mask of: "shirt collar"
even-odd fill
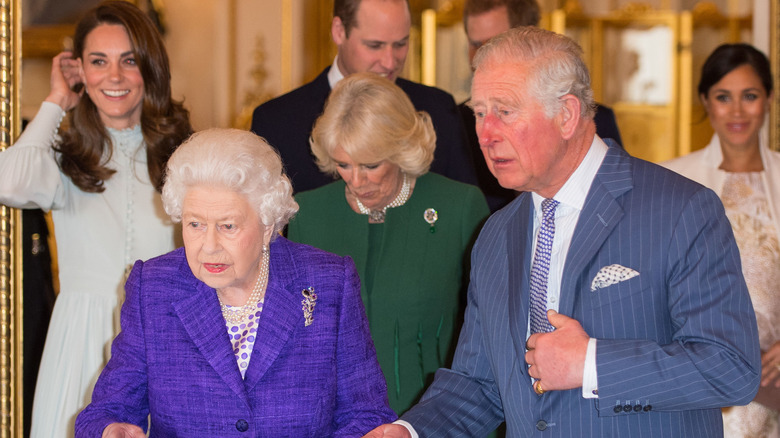
[[[576,169],[565,183],[553,197],[558,202],[569,206],[581,211],[589,190],[607,152],[608,146],[596,135],[586,155]],[[544,198],[535,193],[531,194],[536,212],[541,212],[541,203]]]
[[[338,67],[338,55],[335,56],[332,65],[328,72],[327,76],[329,84],[331,89],[342,79],[345,77]]]

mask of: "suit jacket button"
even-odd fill
[[[635,405],[633,408],[634,411],[636,412],[640,412],[642,410],[642,406],[640,405]]]
[[[248,422],[247,421],[243,419],[239,419],[236,423],[236,429],[241,432],[244,432],[248,430],[249,426]]]
[[[620,413],[622,410],[622,406],[621,406],[618,405],[613,408],[614,413]]]
[[[644,406],[643,410],[646,412],[650,411],[652,408],[652,406],[651,405],[648,405]]]
[[[548,425],[545,420],[539,420],[538,422],[537,420],[536,426],[537,430],[542,431],[546,430],[546,429]]]
[[[626,412],[631,412],[632,410],[632,406],[627,404],[623,406],[623,411]]]

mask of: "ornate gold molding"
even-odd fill
[[[22,424],[22,347],[22,309],[21,216],[19,211],[0,205],[0,437],[21,437],[23,429]],[[17,135],[20,127],[19,110],[21,59],[21,9],[20,0],[0,0],[0,151],[9,147]]]
[[[703,1],[696,4],[692,10],[694,23],[702,26],[719,27],[727,24],[728,18],[718,9],[717,5],[710,1]]]
[[[252,88],[244,93],[241,110],[233,120],[233,127],[240,129],[250,129],[254,109],[261,104],[271,99],[274,96],[266,90],[265,83],[268,77],[268,73],[265,66],[266,62],[266,55],[264,38],[261,36],[257,36],[253,56],[254,61],[253,66],[250,72],[252,79]]]
[[[633,2],[631,3],[627,3],[620,8],[619,10],[613,11],[611,15],[616,17],[628,19],[634,19],[648,15],[657,11],[652,5],[645,3],[637,3]]]

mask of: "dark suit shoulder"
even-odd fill
[[[439,104],[443,104],[455,106],[455,101],[451,94],[445,91],[435,87],[425,85],[402,78],[397,78],[396,83],[411,99],[416,108],[418,103]]]
[[[281,115],[294,114],[302,111],[307,112],[310,105],[317,103],[324,102],[330,91],[330,89],[327,78],[327,69],[312,81],[301,86],[289,92],[263,103],[256,107],[253,113],[253,131],[256,123],[262,123],[262,117],[270,116],[274,120]]]
[[[599,137],[606,139],[606,138],[610,138],[614,140],[622,147],[623,143],[619,130],[614,112],[610,107],[597,103],[596,106],[596,111],[594,117],[594,121]]]
[[[265,138],[269,144],[278,150],[285,166],[285,170],[293,185],[294,191],[304,191],[327,183],[331,180],[319,170],[310,152],[309,137],[316,119],[321,113],[330,90],[326,69],[314,80],[284,95],[263,104],[256,108],[253,114],[251,130],[256,134]]]
[[[433,162],[430,171],[444,175],[452,179],[476,185],[477,179],[465,129],[461,117],[454,99],[451,94],[437,88],[416,83],[399,77],[395,82],[408,96],[414,107],[419,111],[424,111],[429,114],[437,136]]]
[[[468,121],[468,122],[475,121],[474,113],[472,108],[468,106],[468,100],[458,103],[457,106],[459,111],[464,121],[464,123]],[[470,123],[466,125],[471,125]]]

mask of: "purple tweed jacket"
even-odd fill
[[[76,437],[100,437],[104,428],[112,422],[132,423],[147,429],[147,414],[151,415],[151,437],[170,437],[359,437],[380,424],[395,420],[396,416],[387,404],[386,385],[377,361],[360,295],[359,279],[351,259],[335,255],[279,237],[271,245],[270,272],[264,307],[245,380],[241,376],[230,343],[215,291],[194,277],[188,266],[183,248],[145,262],[137,261],[126,285],[126,297],[121,316],[122,331],[113,342],[111,358],[96,384],[91,404],[80,413],[76,422]],[[306,327],[302,306],[302,290],[313,287],[317,296],[312,323]]]

